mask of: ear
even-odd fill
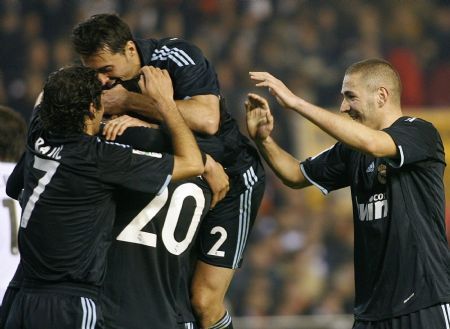
[[[125,51],[127,55],[133,56],[137,54],[137,49],[135,43],[131,40],[130,40],[126,43],[125,47]]]
[[[94,120],[95,114],[97,110],[94,106],[94,103],[90,103],[89,116],[89,117],[92,121],[93,118]]]
[[[384,87],[380,87],[377,92],[377,103],[379,107],[382,107],[387,103],[389,95],[389,91]]]

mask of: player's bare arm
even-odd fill
[[[215,161],[210,155],[206,155],[205,170],[203,174],[203,177],[210,187],[212,194],[211,209],[214,208],[217,203],[224,198],[230,188],[228,175],[225,172],[221,164]],[[127,128],[132,127],[143,127],[155,129],[159,129],[159,126],[127,115],[123,115],[107,121],[103,129],[103,134],[107,140],[115,140],[117,137],[122,135]]]
[[[166,123],[171,134],[174,152],[174,168],[172,176],[172,180],[179,180],[198,175],[201,175],[204,171],[204,167],[201,154],[197,144],[191,131],[186,124],[178,109],[173,97],[173,91],[172,82],[167,71],[154,67],[144,66],[141,71],[143,75],[139,81],[139,85],[144,95],[148,95],[149,103],[155,105],[155,107],[160,113]]]
[[[209,185],[212,192],[213,193],[210,208],[214,208],[217,203],[224,198],[230,188],[228,175],[225,172],[221,164],[217,162],[208,154],[205,166],[205,170],[203,174],[203,177]]]
[[[295,95],[279,80],[266,72],[250,72],[250,78],[257,82],[256,87],[269,87],[269,92],[275,97],[281,106],[291,109],[298,113],[316,125],[331,136],[355,149],[367,154],[377,157],[395,157],[397,154],[397,149],[395,144],[391,137],[386,133],[382,131],[370,128],[362,124],[314,105]]]
[[[272,139],[270,135],[273,129],[274,123],[267,100],[262,97],[255,94],[249,94],[248,99],[245,103],[246,111],[247,128],[250,136],[255,142],[261,154],[272,169],[285,185],[294,188],[301,188],[311,185],[305,178],[299,167],[299,161],[285,151]]]
[[[175,101],[178,108],[190,129],[197,132],[213,135],[218,131],[220,118],[219,99],[217,95],[197,95],[187,99]],[[144,95],[126,90],[121,84],[118,84],[111,89],[105,91],[102,98],[105,108],[105,112],[112,115],[117,114],[121,114],[127,111],[132,111],[143,115],[157,121],[162,121],[163,118],[153,102],[149,103],[147,98]]]

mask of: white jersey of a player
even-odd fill
[[[6,289],[15,272],[19,262],[19,253],[18,249],[17,236],[21,212],[19,203],[6,195],[6,183],[9,176],[15,167],[15,163],[0,162],[0,265],[0,305],[1,303]]]

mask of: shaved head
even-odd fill
[[[374,92],[381,87],[385,88],[389,93],[393,102],[400,105],[400,101],[402,89],[401,81],[398,73],[390,63],[381,59],[368,59],[353,64],[346,70],[345,75],[358,75],[366,83],[366,87],[371,91]]]

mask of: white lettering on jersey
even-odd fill
[[[375,194],[370,198],[368,203],[358,204],[358,208],[359,216],[360,221],[371,221],[375,219],[381,219],[387,217],[388,213],[388,203],[383,192],[379,194]]]
[[[149,156],[157,158],[162,158],[162,154],[161,153],[153,152],[149,152],[137,150],[135,150],[133,148],[132,153],[136,154]]]
[[[63,149],[63,145],[59,146],[53,146],[45,145],[45,140],[41,137],[36,140],[35,145],[35,151],[41,154],[46,156],[57,160],[61,159],[60,153]]]

